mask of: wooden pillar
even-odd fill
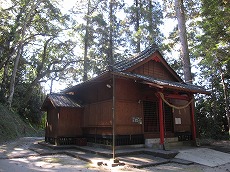
[[[163,150],[164,148],[164,126],[163,111],[163,102],[161,97],[159,95],[159,117],[160,131],[160,146]]]
[[[195,106],[194,102],[191,102],[190,107],[191,109],[190,113],[191,111],[191,118],[192,132],[192,138],[195,142],[196,138],[196,132],[195,117]]]
[[[115,134],[116,128],[115,129],[116,125],[116,121],[115,112],[116,108],[115,110],[116,102],[115,104],[116,99],[115,94],[116,94],[116,90],[115,85],[116,87],[115,81],[115,77],[113,73],[113,89],[112,93],[113,91],[112,104],[112,125],[113,141],[112,148],[113,160],[115,160],[115,153],[116,155],[115,150],[116,152],[115,148],[116,144],[115,146],[116,142],[116,135],[115,137],[116,132]]]

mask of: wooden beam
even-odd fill
[[[165,98],[173,99],[184,100],[189,100],[189,97],[186,95],[172,94],[165,94]]]
[[[158,88],[163,89],[164,87],[157,84],[152,83],[144,81],[143,81],[140,83],[146,84],[150,86]]]

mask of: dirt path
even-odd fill
[[[36,146],[37,142],[44,138],[32,137],[25,137],[27,138],[22,138],[15,141],[6,143],[7,144],[0,145],[0,172],[38,172],[40,171],[59,172],[83,171],[81,172],[104,171],[136,171],[140,172],[149,171],[154,171],[158,172],[161,171],[170,172],[183,171],[187,171],[191,172],[192,171],[196,172],[203,171],[207,172],[211,171],[216,171],[221,172],[230,171],[230,163],[220,166],[213,168],[196,164],[188,165],[184,165],[173,163],[169,163],[151,167],[141,169],[129,168],[127,165],[118,167],[104,166],[98,166],[95,164],[90,164],[84,161],[63,154],[53,155],[48,155],[42,156],[31,150],[30,149],[31,147]]]

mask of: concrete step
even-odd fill
[[[165,142],[170,143],[174,142],[178,142],[178,137],[173,137],[171,138],[165,138]]]
[[[193,142],[191,141],[179,141],[175,142],[165,142],[165,149],[168,150],[177,149],[182,147],[191,146],[193,145]]]
[[[85,146],[68,145],[64,145],[58,146],[49,144],[42,142],[43,143],[38,143],[49,148],[51,148],[51,149],[49,153],[52,153],[52,151],[58,154],[62,153],[62,154],[68,150],[76,150],[100,156],[104,157],[111,158],[113,157],[112,150],[97,147]],[[115,151],[116,155],[116,156],[120,157],[129,155],[146,154],[158,157],[169,159],[175,157],[178,152],[176,151],[168,151],[151,148],[145,148],[125,147],[128,149],[119,149]]]
[[[160,142],[160,138],[152,138],[150,139],[145,139],[145,146],[147,147],[151,147],[155,145],[158,145]],[[173,137],[171,138],[167,138],[163,139],[165,140],[165,142],[169,143],[174,142],[178,142],[178,137]]]

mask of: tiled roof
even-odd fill
[[[155,84],[164,88],[171,88],[180,90],[184,90],[196,93],[203,93],[208,94],[209,92],[207,91],[202,87],[190,84],[189,84],[182,82],[176,82],[165,80],[163,80],[156,78],[144,75],[137,74],[125,72],[115,72],[113,73],[121,76],[128,77],[140,80],[151,83]]]
[[[81,105],[74,95],[65,94],[61,94],[53,93],[47,96],[47,97],[55,107],[81,107]]]
[[[143,51],[134,56],[133,56],[130,58],[114,64],[113,69],[116,71],[123,71],[129,68],[146,59],[152,54],[159,49],[158,48],[155,44],[152,44],[152,45]]]
[[[113,67],[109,67],[109,70],[104,72],[103,74],[74,86],[70,88],[68,88],[63,91],[64,93],[71,92],[80,87],[88,83],[94,82],[95,80],[105,76],[111,72],[115,74],[121,75],[124,77],[128,77],[136,79],[139,79],[157,85],[162,86],[165,88],[174,88],[178,90],[182,90],[191,92],[196,93],[201,93],[208,94],[210,93],[203,88],[195,85],[184,83],[183,81],[176,73],[168,64],[165,60],[166,59],[162,58],[162,62],[166,65],[166,67],[175,77],[178,81],[178,82],[163,80],[149,76],[131,73],[126,71],[128,69],[143,61],[147,59],[154,53],[159,50],[157,46],[158,45],[152,44],[152,45],[143,51],[132,57],[128,59],[120,61],[120,62],[114,64]]]

